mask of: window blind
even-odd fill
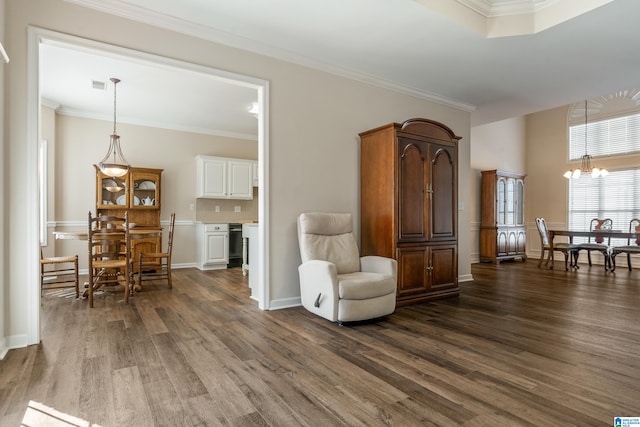
[[[590,219],[599,218],[612,218],[614,230],[628,231],[630,221],[634,218],[640,218],[640,168],[610,171],[606,178],[593,178],[588,174],[584,174],[578,179],[569,179],[569,213],[568,224],[570,230],[589,230]],[[617,245],[626,244],[626,239],[612,239],[612,243]],[[579,243],[581,239],[576,238],[574,242]]]
[[[640,152],[640,113],[628,115],[626,116],[616,117],[588,123],[586,127],[587,134],[586,147],[586,153],[585,152],[585,124],[573,125],[569,127],[569,156],[570,160],[578,160],[585,154],[588,154],[594,157],[623,154],[628,154]]]

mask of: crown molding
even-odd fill
[[[582,0],[578,2],[571,0],[432,0],[413,0],[420,4],[488,38],[508,37],[535,34],[562,23],[609,3],[614,0]]]
[[[482,15],[486,18],[534,13],[559,1],[560,0],[514,0],[510,1],[506,0],[502,1],[486,0],[455,0],[467,7]]]
[[[146,120],[142,120],[126,116],[124,117],[118,117],[118,125],[123,123],[142,126],[176,131],[232,138],[253,141],[258,141],[258,134],[231,132],[217,129],[183,126],[175,124],[158,121]],[[113,117],[106,115],[93,113],[85,111],[66,108],[63,107],[55,109],[57,114],[67,116],[98,120],[107,121],[111,121]]]
[[[120,0],[65,0],[65,1],[113,15],[198,38],[262,55],[314,69],[392,91],[409,95],[460,110],[470,112],[474,111],[477,106],[391,81],[306,57],[259,41],[232,34],[199,24],[188,21],[129,4]]]

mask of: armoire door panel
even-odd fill
[[[424,240],[426,235],[425,194],[425,176],[426,158],[422,142],[399,137],[399,184],[398,188],[399,204],[399,214],[398,218],[399,228],[399,241],[417,241]]]
[[[431,228],[430,239],[448,239],[455,238],[455,227],[457,199],[456,189],[456,168],[453,150],[449,147],[444,147],[436,145],[431,145],[431,173],[428,192],[430,190],[431,198]]]
[[[397,250],[398,272],[398,288],[397,293],[398,297],[423,292],[426,288],[427,284],[426,277],[426,255],[424,246],[415,248],[401,248]]]
[[[434,246],[430,247],[431,257],[430,255],[431,289],[439,289],[457,286],[457,256],[455,244],[450,246]]]

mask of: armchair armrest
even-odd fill
[[[332,321],[336,321],[338,312],[338,283],[337,272],[335,264],[326,261],[318,260],[312,260],[303,263],[298,267],[300,280],[300,289],[302,305],[308,310],[328,319]]]
[[[384,257],[376,256],[366,256],[360,258],[361,264],[361,271],[366,272],[372,272],[390,276],[397,278],[397,261],[394,259]]]

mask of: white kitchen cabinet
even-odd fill
[[[253,178],[253,187],[259,187],[259,176],[258,161],[254,161],[252,162]]]
[[[208,156],[196,156],[196,163],[197,180],[196,191],[196,198],[226,199],[249,200],[253,199],[253,168],[251,160],[238,159]]]
[[[229,231],[228,224],[197,224],[196,229],[198,249],[198,260],[197,267],[202,270],[226,269],[229,261]]]
[[[253,198],[253,170],[251,161],[237,160],[231,160],[228,162],[229,174],[228,186],[229,190],[228,195],[230,199],[236,199],[249,200]]]

